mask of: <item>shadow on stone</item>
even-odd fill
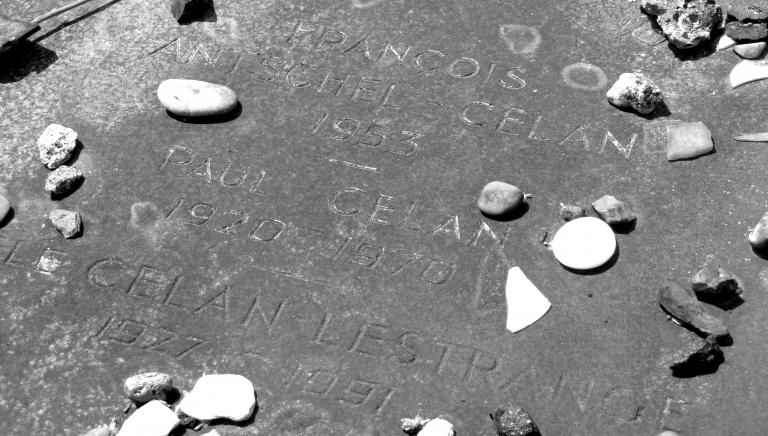
[[[22,80],[32,73],[41,73],[58,60],[56,53],[34,42],[26,40],[19,40],[16,44],[6,51],[0,53],[0,83],[10,83],[17,82]]]
[[[2,228],[12,221],[15,215],[15,211],[13,207],[10,207],[10,208],[8,212],[4,218],[0,221],[0,228]]]
[[[702,294],[697,293],[697,298],[701,301],[718,307],[724,310],[730,311],[742,305],[745,301],[742,297],[738,295],[726,300],[720,299],[715,296],[711,296],[706,294],[700,293]]]
[[[173,0],[171,3],[171,12],[179,24],[184,25],[190,24],[194,22],[217,22],[217,15],[214,0]]]
[[[89,12],[74,19],[64,22],[42,35],[37,37],[33,40],[35,43],[40,41],[66,28],[92,16],[96,14],[121,1],[122,0],[111,0],[105,4]]]
[[[695,47],[688,49],[684,49],[677,47],[671,43],[667,43],[673,54],[678,60],[685,61],[695,61],[711,55],[716,52],[717,43],[720,33],[713,32],[712,37],[707,41],[701,43]]]
[[[618,224],[611,225],[611,227],[615,233],[620,234],[626,234],[630,233],[635,230],[637,223],[636,219],[626,223]]]
[[[481,214],[485,217],[491,220],[502,222],[506,222],[518,219],[525,215],[530,209],[530,205],[526,202],[524,202],[514,210],[508,213],[500,215],[490,215],[485,213],[481,211]]]
[[[167,110],[166,113],[172,118],[178,121],[190,124],[211,124],[224,123],[232,121],[239,117],[243,111],[243,107],[239,100],[237,106],[231,111],[225,114],[199,117],[185,117],[177,115]]]
[[[85,181],[85,177],[81,177],[71,185],[70,189],[66,193],[56,194],[51,192],[50,197],[51,201],[60,201],[69,197],[81,187]]]
[[[251,416],[246,420],[237,422],[223,418],[212,420],[208,422],[209,426],[226,425],[243,428],[252,425],[255,421],[259,411],[258,395],[256,391],[254,391],[254,395],[256,398],[256,404],[253,412]]]

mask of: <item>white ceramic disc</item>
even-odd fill
[[[616,241],[614,233],[610,226],[598,218],[590,217],[583,217],[571,221],[562,226],[555,235],[551,243],[554,255],[561,264],[572,269],[585,270],[596,268],[604,264],[614,255],[616,248]]]

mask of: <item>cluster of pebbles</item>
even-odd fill
[[[489,414],[495,431],[498,436],[541,436],[539,428],[529,413],[521,407],[510,404],[505,406],[500,406],[496,410]],[[401,419],[401,429],[406,433],[410,435],[423,436],[454,436],[455,432],[453,426],[447,419],[443,418],[426,419],[421,417],[417,414],[415,418],[405,418]]]

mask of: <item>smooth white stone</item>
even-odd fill
[[[452,424],[446,420],[441,418],[437,418],[431,420],[419,431],[418,436],[454,436],[455,433]]]
[[[725,50],[736,45],[736,41],[731,38],[724,33],[723,33],[721,37],[719,39],[717,45],[716,50],[719,51]]]
[[[223,418],[235,421],[242,421],[250,418],[253,413],[256,402],[253,384],[243,376],[232,374],[215,374],[213,375],[205,375],[198,380],[191,392],[182,399],[177,409],[187,415],[202,421],[209,421],[214,419]]]
[[[117,435],[118,436],[166,436],[179,424],[179,420],[175,413],[161,401],[153,400],[136,410],[124,423]]]
[[[562,226],[555,235],[551,243],[555,258],[566,267],[578,270],[587,270],[596,268],[606,263],[614,254],[616,250],[616,241],[614,233],[610,226],[602,220],[592,217],[582,217],[569,222]]]
[[[187,117],[197,117],[219,115],[228,113],[236,108],[238,101],[235,92],[230,88],[226,86],[202,81],[181,79],[169,79],[160,84],[157,91],[158,98],[165,108],[176,115]]]
[[[763,61],[743,60],[733,68],[730,74],[730,82],[732,87],[735,88],[750,82],[766,79],[768,78],[768,65]]]
[[[735,46],[733,50],[736,54],[742,58],[747,59],[755,59],[759,57],[765,51],[766,43],[762,41],[759,42],[750,43],[744,44],[739,44]]]
[[[507,304],[507,315],[506,328],[514,333],[518,332],[533,324],[545,315],[551,307],[551,303],[525,275],[519,267],[512,267],[508,272],[505,291]]]

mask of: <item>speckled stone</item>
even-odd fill
[[[69,160],[76,147],[78,135],[75,131],[71,129],[58,124],[50,124],[44,131],[37,141],[37,146],[42,163],[49,169],[55,169]]]
[[[743,22],[768,22],[768,4],[763,0],[717,0],[718,3],[730,19]]]
[[[698,341],[694,343],[686,349],[680,350],[674,357],[674,362],[670,366],[673,376],[678,377],[691,377],[704,374],[714,373],[718,368],[720,364],[724,362],[724,355],[717,341],[716,337],[710,335],[703,341]]]
[[[726,34],[731,38],[738,42],[757,42],[768,38],[768,25],[765,23],[744,23],[733,21],[726,24]]]
[[[620,108],[631,109],[641,114],[648,114],[654,111],[658,105],[662,103],[663,97],[660,89],[649,79],[643,73],[622,73],[612,87],[607,91],[606,96],[610,103]]]
[[[138,374],[130,377],[125,380],[123,386],[123,391],[130,399],[139,403],[145,403],[154,400],[166,401],[169,394],[174,391],[172,376],[163,373],[155,372],[148,372],[146,373]]]
[[[83,175],[77,168],[64,165],[62,165],[49,174],[46,180],[45,189],[55,194],[63,194],[69,192],[74,187],[83,179]]]
[[[10,203],[8,199],[1,195],[0,196],[0,223],[2,223],[6,218],[10,211],[11,207]]]
[[[569,221],[586,216],[586,210],[578,205],[571,205],[560,203],[560,217],[565,221]]]
[[[722,21],[722,10],[714,0],[644,0],[641,4],[642,11],[655,16],[658,24],[671,44],[682,49],[690,49],[711,38],[713,30],[719,26]]]
[[[609,195],[606,195],[592,203],[592,207],[599,217],[609,225],[625,225],[636,221],[637,217],[627,204],[613,196]]]
[[[764,51],[766,46],[766,42],[761,41],[761,42],[750,43],[746,44],[740,44],[736,45],[733,49],[736,54],[745,59],[755,59],[759,57]]]
[[[478,199],[477,204],[479,209],[484,213],[490,216],[495,216],[504,215],[513,212],[523,204],[525,195],[522,190],[515,186],[510,184],[498,181],[493,181],[484,186]]]
[[[60,209],[57,209],[50,212],[49,217],[50,220],[59,233],[67,239],[74,238],[82,234],[82,221],[80,216],[77,212]]]
[[[229,113],[237,107],[238,100],[234,91],[227,86],[195,80],[169,79],[160,84],[157,91],[158,98],[165,108],[173,114],[183,117],[197,117],[221,115]]]
[[[507,406],[498,408],[491,414],[496,432],[500,436],[540,436],[538,427],[527,411],[520,407],[509,405]]]
[[[668,124],[666,127],[667,139],[667,160],[672,161],[686,159],[693,159],[712,152],[714,147],[710,131],[703,122],[691,122],[685,123]]]

